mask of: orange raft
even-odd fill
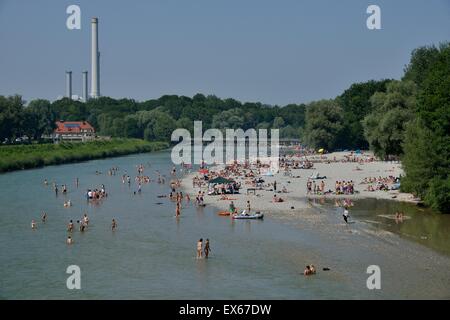
[[[228,211],[221,211],[217,213],[219,214],[217,215],[222,216],[230,216],[230,212]]]

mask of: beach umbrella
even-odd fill
[[[209,181],[210,184],[226,184],[233,183],[234,181],[227,179],[223,177],[218,177]]]
[[[319,153],[323,153],[324,151],[324,149],[322,148],[318,150]]]
[[[207,169],[201,169],[200,168],[199,173],[204,174],[208,174],[209,172],[209,170]]]

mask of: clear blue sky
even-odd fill
[[[412,50],[416,47],[450,40],[450,0],[370,0],[315,1],[215,0],[131,0],[127,1],[99,0],[80,1],[50,0],[29,1],[21,0],[0,0],[0,94],[7,95],[18,93],[26,99],[45,98],[53,100],[65,93],[65,70],[73,70],[74,94],[81,94],[81,71],[90,69],[90,17],[99,16],[99,36],[101,55],[101,94],[117,98],[126,97],[144,100],[167,94],[192,95],[198,92],[247,101],[259,101],[270,104],[300,103],[323,98],[333,98],[347,88],[351,83],[384,78],[400,78]],[[69,31],[66,27],[66,7],[71,4],[80,5],[82,13],[82,29]],[[381,6],[382,30],[371,31],[366,28],[366,9],[371,3]]]

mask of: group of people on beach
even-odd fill
[[[308,195],[312,194],[317,195],[323,195],[326,193],[325,188],[325,184],[324,180],[317,184],[316,183],[314,180],[310,179],[308,179],[306,184],[307,194]]]
[[[368,185],[366,189],[366,191],[372,192],[377,191],[386,191],[393,190],[393,185],[395,184],[399,184],[401,178],[392,176],[384,177],[379,176],[378,178],[374,177],[368,177],[364,178],[361,184],[366,184]]]
[[[354,189],[354,182],[351,180],[347,181],[336,181],[335,184],[335,194],[338,195],[350,195],[354,194],[355,190]]]

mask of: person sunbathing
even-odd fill
[[[274,195],[273,200],[274,203],[284,202],[285,201],[281,198],[277,197],[277,195]]]

